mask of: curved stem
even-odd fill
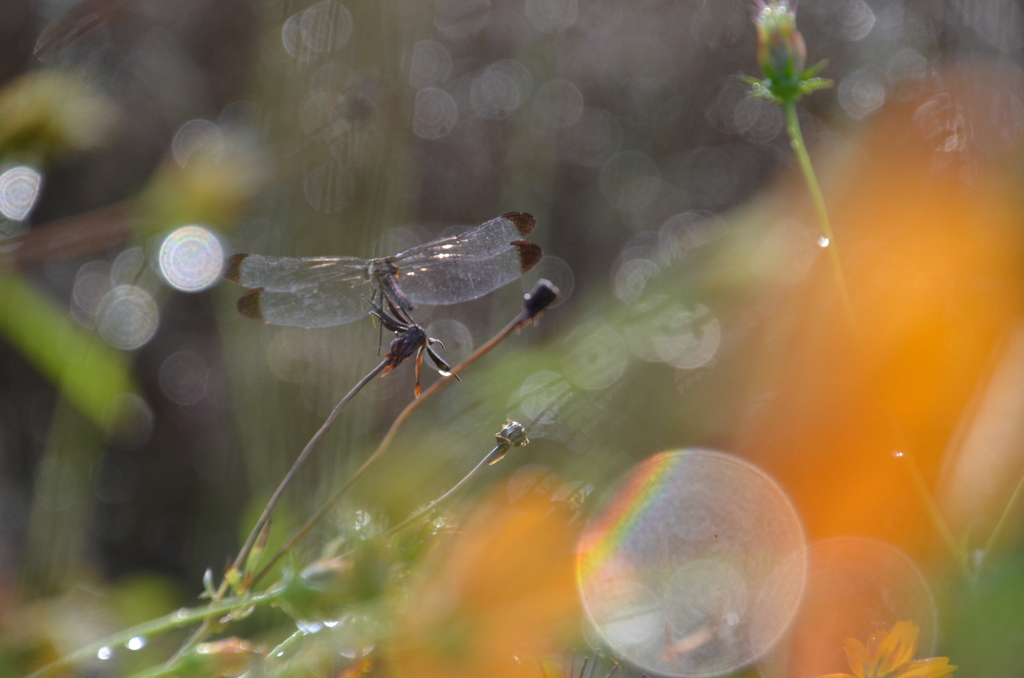
[[[273,557],[253,579],[254,583],[266,576],[280,558],[298,543],[331,509],[362,474],[387,451],[400,428],[412,413],[439,390],[452,381],[463,371],[489,352],[513,332],[525,324],[523,313],[487,342],[481,346],[462,362],[454,367],[448,375],[436,381],[422,393],[420,397],[410,402],[395,419],[378,447],[357,470],[306,523]]]
[[[275,659],[291,648],[291,646],[295,644],[300,640],[310,634],[307,631],[300,629],[296,631],[266,654],[266,659],[269,660]]]
[[[819,225],[821,236],[827,241],[825,245],[847,319],[859,339],[860,331],[850,300],[838,252],[838,247],[831,226],[823,195],[811,162],[797,117],[795,103],[788,101],[783,105],[785,113],[787,130],[805,182],[811,195]]]
[[[977,567],[980,568],[985,559],[995,546],[1009,519],[1024,492],[1024,476],[1022,476],[1016,487],[1014,492],[1004,509],[997,523],[985,545],[978,560]]]
[[[183,609],[154,620],[135,626],[84,647],[30,674],[27,678],[41,678],[62,669],[96,657],[103,648],[108,648],[112,651],[118,646],[122,646],[135,637],[149,637],[190,625],[214,615],[218,615],[238,609],[262,604],[276,600],[283,593],[283,589],[275,589],[260,595],[238,600],[213,604],[199,608]]]
[[[289,471],[278,486],[233,562],[231,568],[237,570],[243,566],[252,550],[260,533],[268,521],[280,498],[316,445],[334,424],[347,404],[353,399],[366,384],[384,370],[388,360],[384,360],[362,378],[338,403],[322,425],[299,454]],[[168,662],[167,667],[171,666],[192,647],[209,634],[211,627],[209,616],[203,622]],[[227,592],[229,585],[226,577],[212,597],[211,605],[222,599]]]
[[[866,352],[866,345],[850,300],[838,252],[838,248],[830,222],[824,198],[806,147],[800,126],[794,101],[790,100],[782,104],[784,110],[788,135],[813,202],[825,248],[827,250],[845,314],[857,341],[858,347],[862,352]],[[881,406],[905,451],[899,454],[908,460],[912,483],[920,497],[937,531],[966,575],[971,575],[966,554],[953,535],[921,472],[915,457],[903,443],[904,439],[902,428],[886,403],[882,402]]]
[[[971,572],[966,553],[957,541],[944,518],[938,505],[928,487],[927,483],[913,454],[909,452],[904,452],[900,454],[908,459],[911,478],[917,492],[925,504],[930,517],[940,535],[953,555],[964,576],[971,577]]]
[[[347,404],[351,401],[366,384],[384,370],[388,361],[384,360],[362,378],[338,403],[320,428],[311,438],[296,459],[292,466],[271,497],[260,517],[252,529],[245,543],[233,563],[233,567],[240,568],[244,564],[258,537],[284,492],[316,445],[334,424]]]
[[[467,483],[485,466],[491,463],[501,453],[509,447],[509,443],[503,442],[496,446],[465,476],[446,492],[426,506],[408,517],[402,522],[388,530],[384,535],[387,536],[397,532],[408,525],[431,511],[451,496]]]

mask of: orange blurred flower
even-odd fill
[[[573,567],[574,530],[570,528],[570,512],[547,495],[530,493],[510,502],[505,485],[494,497],[474,509],[473,516],[455,538],[434,554],[401,606],[402,611],[391,655],[395,675],[422,678],[511,678],[515,676],[536,677],[537,659],[557,650],[567,634],[578,627],[579,615]]]
[[[853,638],[847,639],[845,648],[852,674],[831,674],[820,678],[941,678],[952,675],[957,667],[949,664],[949,658],[939,657],[917,660],[912,659],[917,647],[919,628],[910,620],[897,623],[890,631],[875,631],[871,636],[866,647],[859,641]]]

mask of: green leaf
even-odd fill
[[[830,88],[834,86],[834,82],[830,80],[822,78],[813,78],[800,83],[800,92],[801,96],[822,89]]]
[[[808,68],[802,73],[801,79],[806,81],[811,79],[823,70],[828,64],[828,60],[823,60]]]
[[[0,270],[0,334],[58,389],[64,398],[96,424],[105,434],[116,433],[125,421],[127,401],[124,396],[138,391],[130,375],[127,357],[106,345],[98,338],[78,325],[50,299],[36,290],[20,275]]]

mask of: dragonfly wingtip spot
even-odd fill
[[[237,283],[240,281],[240,270],[242,262],[249,254],[235,254],[227,259],[224,269],[223,277],[227,280]]]
[[[238,311],[243,315],[249,318],[257,320],[265,320],[260,307],[260,295],[261,289],[249,291],[240,298],[237,304]]]
[[[522,212],[510,212],[501,216],[513,222],[521,236],[525,237],[533,230],[536,225],[536,221],[535,217],[528,213]]]
[[[543,256],[542,248],[534,243],[523,241],[515,241],[511,243],[517,248],[519,255],[521,267],[521,273],[525,274],[539,262]]]

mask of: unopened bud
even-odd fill
[[[753,96],[773,101],[781,105],[792,104],[805,95],[816,90],[832,86],[832,81],[815,77],[827,64],[823,61],[810,68],[806,67],[807,52],[804,38],[797,29],[795,0],[791,6],[789,0],[755,0],[753,7],[753,17],[758,39],[757,56],[763,79],[741,76],[752,88]]]
[[[806,46],[803,38],[797,29],[795,7],[791,8],[786,0],[771,0],[767,3],[758,0],[755,5],[754,20],[758,37],[758,61],[764,77],[779,83],[797,83],[804,72],[806,63]]]

